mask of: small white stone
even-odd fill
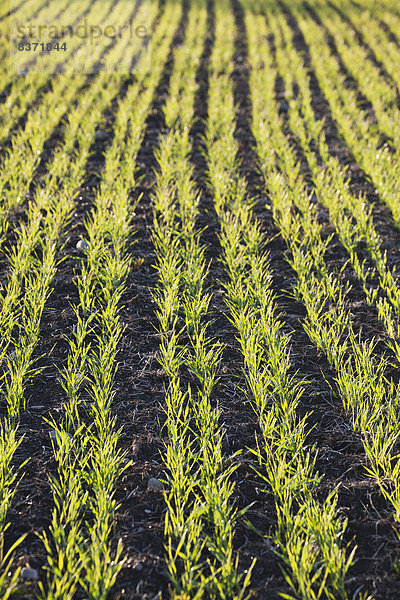
[[[45,406],[43,405],[34,405],[29,407],[31,408],[29,409],[34,410],[41,410],[45,408]]]
[[[155,491],[162,491],[163,489],[163,484],[159,479],[155,478],[150,478],[147,486],[148,490]]]
[[[23,567],[21,570],[20,575],[22,580],[26,581],[30,580],[31,581],[37,581],[39,577],[38,572],[36,569],[31,568],[27,567]]]
[[[76,245],[76,248],[79,250],[86,250],[88,247],[89,249],[89,243],[85,240],[79,240]]]

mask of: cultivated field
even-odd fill
[[[400,594],[400,240],[400,4],[395,0],[14,0],[0,3],[0,599],[53,600],[233,600],[258,599],[399,600]],[[53,35],[49,47],[44,37],[57,22],[69,26]],[[70,33],[83,21],[91,27],[81,36]]]

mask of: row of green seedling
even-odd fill
[[[316,119],[311,102],[311,82],[301,59],[294,48],[292,34],[283,15],[270,15],[269,26],[275,40],[277,69],[275,75],[279,74],[284,80],[290,108],[288,121],[291,129],[298,139],[310,169],[317,200],[328,209],[330,217],[340,240],[348,253],[355,272],[363,287],[368,303],[375,306],[379,317],[383,323],[389,336],[387,343],[399,361],[400,356],[399,347],[396,339],[400,332],[397,318],[400,314],[400,293],[393,270],[389,267],[386,253],[381,251],[382,241],[374,226],[372,211],[364,195],[356,196],[352,194],[346,172],[339,160],[330,154],[322,121]],[[372,271],[365,266],[365,261],[360,261],[358,250],[360,242],[364,242],[367,251],[375,267]],[[379,287],[384,292],[385,296],[379,293]],[[297,88],[296,98],[292,91]],[[378,287],[374,284],[377,279]]]
[[[41,260],[33,255],[43,233],[41,226],[47,227],[47,221],[53,220],[49,230],[43,238],[49,240],[47,244],[50,250],[54,253],[62,233],[65,229],[74,206],[74,196],[84,180],[86,163],[96,127],[101,121],[102,113],[105,108],[118,93],[118,86],[123,82],[120,77],[111,77],[101,74],[78,105],[70,114],[70,120],[66,128],[65,142],[57,148],[54,157],[48,162],[44,188],[38,187],[28,208],[27,223],[21,222],[17,232],[19,241],[9,250],[9,259],[12,269],[2,299],[2,309],[3,321],[11,334],[9,323],[12,315],[17,310],[20,297],[27,287],[24,280],[32,270],[35,259],[40,269],[42,261],[45,264],[47,255],[42,253]],[[4,328],[3,343],[10,337]],[[18,413],[17,405],[13,406],[12,410]]]
[[[399,59],[399,49],[395,42],[390,38],[377,19],[374,18],[369,10],[365,10],[354,11],[350,10],[347,3],[340,0],[335,0],[335,5],[353,25],[355,31],[360,35],[364,42],[373,52],[378,60],[383,66],[392,79],[396,86],[398,91],[400,91],[400,76],[396,66]],[[400,25],[399,27],[398,32],[400,32]],[[397,24],[400,24],[400,19]]]
[[[368,11],[383,23],[385,28],[398,40],[400,39],[400,14],[398,10],[398,5],[396,0],[383,0],[378,4],[372,0],[363,0],[362,5],[368,15]]]
[[[220,413],[218,407],[213,405],[212,398],[222,347],[206,333],[209,325],[208,311],[211,295],[206,290],[207,269],[197,221],[199,210],[199,194],[195,187],[190,157],[192,146],[189,133],[193,124],[195,95],[198,90],[196,72],[203,48],[207,27],[207,9],[199,2],[193,2],[190,9],[184,44],[174,52],[174,68],[171,78],[169,96],[164,107],[165,120],[168,131],[161,140],[157,155],[158,168],[154,204],[154,219],[153,234],[160,282],[154,292],[161,339],[160,348],[160,361],[167,377],[165,407],[167,438],[163,460],[167,471],[166,482],[168,488],[164,495],[167,506],[165,526],[167,563],[171,584],[171,596],[175,598],[243,598],[249,580],[239,575],[238,560],[233,551],[234,524],[238,514],[232,504],[233,484],[230,478],[235,467],[223,454],[223,431],[219,422]],[[181,382],[185,372],[194,380],[193,385]]]
[[[0,106],[0,144],[7,140],[21,118],[28,110],[32,110],[34,103],[40,102],[47,87],[55,76],[57,78],[57,68],[66,67],[68,72],[68,62],[71,58],[71,54],[79,49],[78,39],[82,43],[80,39],[73,38],[68,43],[68,54],[58,52],[40,53],[33,66],[29,62],[32,58],[36,59],[35,52],[20,52],[21,56],[26,55],[26,65],[18,58],[18,65],[20,72],[16,78],[12,66],[8,62],[17,59],[10,57],[7,62],[7,68],[8,78],[2,77],[0,85],[4,90],[10,84],[10,90],[5,100]],[[70,15],[82,15],[89,6],[89,2],[81,3],[76,0],[71,6]],[[62,15],[46,15],[46,20],[55,20],[66,17]],[[89,22],[98,12],[97,7],[95,11],[89,12],[87,16]],[[33,68],[34,72],[30,74],[29,69]],[[40,20],[40,14],[36,19]]]
[[[8,221],[8,216],[11,210],[25,201],[36,170],[39,163],[44,144],[59,123],[61,118],[85,92],[81,90],[85,82],[86,77],[82,75],[61,75],[54,80],[53,88],[43,99],[39,106],[29,114],[24,128],[13,138],[11,147],[3,159],[1,166],[0,189],[3,197],[3,201],[0,213],[0,235],[4,236]],[[107,55],[107,64],[112,65],[114,60],[118,60],[124,55],[122,50],[129,42],[127,33],[121,40]],[[88,60],[88,67],[100,58],[101,51],[99,47]],[[115,8],[115,16],[122,10],[119,4]],[[72,62],[77,64],[79,57],[75,57]]]
[[[120,435],[112,411],[118,345],[122,332],[119,321],[120,303],[132,260],[128,252],[134,206],[130,198],[136,184],[134,173],[135,158],[140,146],[153,95],[159,81],[179,15],[179,9],[173,5],[166,8],[153,38],[157,67],[130,86],[118,108],[114,141],[107,151],[101,185],[90,216],[85,220],[88,244],[77,284],[78,302],[73,306],[77,320],[74,334],[69,340],[70,348],[66,366],[62,374],[62,383],[67,400],[64,406],[64,417],[61,423],[51,422],[56,442],[54,448],[59,474],[51,480],[55,506],[49,533],[42,536],[48,555],[48,586],[41,586],[42,598],[72,598],[77,589],[83,589],[87,598],[106,599],[124,563],[121,543],[114,549],[112,543],[117,505],[114,497],[116,482],[129,465],[118,447]]]
[[[285,7],[293,13],[308,46],[311,59],[311,64],[323,93],[328,101],[333,116],[340,132],[360,166],[372,180],[382,200],[390,209],[397,227],[400,221],[400,211],[397,199],[400,186],[400,178],[397,166],[399,161],[399,150],[394,150],[386,144],[382,144],[382,136],[368,112],[359,106],[356,90],[350,88],[346,83],[346,75],[341,72],[338,62],[330,50],[323,28],[316,24],[302,5],[293,6],[288,3]]]
[[[14,7],[17,10],[13,13],[16,18],[26,19],[26,13],[31,14],[37,13],[45,7],[46,3],[41,0],[31,0],[28,2],[20,2],[17,0],[13,3],[9,2],[3,4],[1,8],[0,19],[0,54],[1,58],[0,77],[4,77],[8,71],[9,65],[9,54],[11,45],[10,16],[10,12]]]
[[[74,195],[82,182],[85,174],[85,166],[96,127],[101,120],[103,110],[119,92],[115,79],[108,77],[109,83],[105,87],[105,81],[100,78],[82,101],[70,115],[70,122],[66,129],[66,142],[64,147],[60,147],[53,164],[49,164],[46,192],[39,191],[29,206],[27,223],[20,226],[17,245],[10,250],[9,260],[11,271],[1,300],[2,344],[1,351],[2,361],[6,366],[2,376],[2,387],[7,403],[9,420],[13,424],[10,433],[14,438],[17,431],[20,410],[24,405],[25,382],[35,374],[33,353],[38,341],[41,316],[49,294],[50,285],[56,271],[57,256],[62,236],[66,229],[74,207]],[[63,165],[63,184],[61,188],[51,184],[56,176],[59,165]],[[5,502],[2,514],[5,520],[9,501],[5,493]],[[13,453],[9,453],[8,462]],[[10,442],[10,449],[14,447]]]
[[[273,494],[278,524],[272,539],[275,550],[283,562],[285,579],[295,596],[281,593],[286,598],[346,598],[344,580],[354,552],[347,557],[342,539],[347,523],[339,518],[336,508],[337,497],[334,490],[322,504],[315,497],[315,491],[321,479],[315,470],[316,450],[306,446],[307,417],[300,418],[297,413],[297,407],[303,392],[303,383],[297,374],[291,374],[292,366],[289,335],[284,333],[271,289],[272,276],[264,249],[265,242],[259,224],[252,214],[251,203],[247,196],[245,182],[239,174],[237,155],[239,144],[234,135],[235,125],[235,110],[232,78],[235,31],[234,18],[227,2],[217,6],[216,44],[225,51],[213,53],[211,62],[213,73],[210,81],[209,96],[210,111],[207,132],[207,149],[210,184],[221,230],[219,237],[223,251],[222,260],[227,278],[225,286],[225,300],[229,310],[229,318],[235,328],[243,356],[248,398],[257,416],[259,427],[256,437],[256,449],[252,451],[258,464],[255,470],[267,485],[265,492]]]
[[[256,18],[246,14],[250,41],[250,64],[259,66],[262,55],[265,67],[256,69],[252,72],[250,84],[253,110],[253,130],[257,143],[257,151],[269,194],[271,198],[274,217],[291,252],[290,263],[296,274],[295,296],[307,309],[307,317],[303,324],[306,332],[312,342],[323,351],[336,373],[336,386],[345,408],[352,417],[353,427],[360,435],[369,463],[366,471],[377,483],[394,510],[394,519],[399,521],[399,481],[396,448],[398,433],[396,409],[399,394],[395,385],[385,377],[387,362],[374,356],[374,342],[362,343],[352,328],[350,314],[345,301],[346,290],[340,285],[336,276],[329,274],[324,258],[330,239],[322,241],[321,226],[317,220],[315,208],[310,205],[307,187],[300,175],[300,166],[297,162],[293,151],[283,133],[283,124],[278,115],[278,108],[273,87],[273,80],[270,76],[272,66],[268,61],[268,52],[262,37],[266,25],[262,19],[258,29]]]
[[[397,103],[397,89],[395,83],[368,57],[368,50],[359,41],[355,32],[343,19],[334,8],[326,4],[322,7],[317,3],[314,9],[327,31],[331,34],[340,57],[349,74],[353,77],[358,86],[360,91],[372,104],[379,129],[390,141],[396,149],[400,150],[400,136],[397,129],[400,113]],[[388,62],[393,65],[394,69],[400,58],[400,52],[398,48],[393,57],[388,57]],[[384,40],[382,49],[385,50]]]

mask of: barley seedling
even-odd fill
[[[229,481],[234,468],[229,466],[222,454],[223,431],[218,424],[219,411],[211,405],[211,394],[215,385],[221,348],[220,344],[208,338],[206,318],[211,296],[204,291],[207,272],[199,231],[196,226],[200,198],[193,181],[193,169],[188,161],[191,148],[189,133],[193,117],[196,57],[200,57],[202,46],[199,42],[199,27],[204,36],[206,23],[204,8],[196,5],[191,8],[185,43],[187,48],[177,50],[170,86],[170,96],[164,107],[164,111],[168,132],[161,140],[156,156],[158,164],[156,189],[154,195],[154,241],[158,257],[159,284],[154,294],[161,331],[160,361],[169,379],[166,395],[168,441],[163,459],[168,471],[167,480],[171,490],[165,497],[168,507],[165,532],[167,536],[166,550],[173,597],[202,597],[205,593],[212,598],[242,597],[244,588],[232,550],[233,530],[236,512],[230,503],[234,485]],[[179,371],[183,367],[187,368],[196,382],[196,390],[180,391]],[[184,333],[189,342],[181,348],[178,340]],[[190,60],[186,49],[191,47]]]

